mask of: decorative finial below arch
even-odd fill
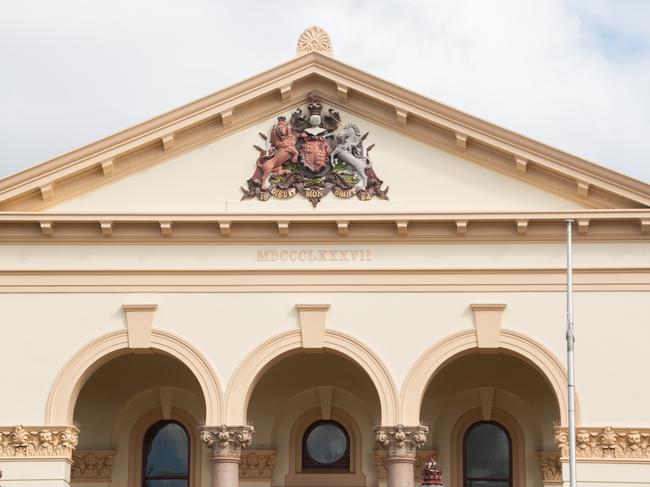
[[[332,56],[332,45],[331,40],[327,32],[319,26],[311,26],[300,35],[297,45],[297,56],[300,56],[308,54],[312,52],[318,52],[325,55]]]

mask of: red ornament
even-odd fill
[[[428,459],[425,461],[423,469],[422,478],[422,486],[443,486],[442,477],[442,470],[439,464],[435,461],[431,455],[429,455]]]

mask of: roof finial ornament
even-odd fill
[[[320,27],[316,26],[312,26],[303,31],[299,38],[297,45],[297,56],[302,56],[313,52],[317,52],[329,56],[333,56],[331,39],[326,31]]]

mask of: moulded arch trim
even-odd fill
[[[419,424],[421,404],[428,386],[435,375],[449,360],[471,350],[478,349],[476,330],[465,330],[449,336],[440,341],[421,355],[408,373],[400,396],[401,404],[401,415],[403,424]],[[502,329],[499,340],[499,348],[520,358],[524,359],[535,367],[544,377],[554,393],[559,410],[561,424],[565,426],[568,422],[568,397],[566,369],[554,354],[535,340],[521,333],[512,330]],[[580,424],[579,406],[576,409],[577,423]]]
[[[110,332],[97,338],[84,346],[66,363],[55,379],[48,397],[45,420],[47,425],[62,425],[73,424],[74,408],[79,394],[84,384],[95,371],[113,358],[129,353],[128,333],[125,329]],[[154,329],[151,333],[151,349],[159,351],[175,358],[188,367],[198,381],[204,397],[206,414],[205,421],[208,425],[221,424],[223,405],[223,392],[217,376],[206,357],[197,349],[182,338],[164,330]]]
[[[246,356],[233,374],[226,393],[226,413],[227,424],[237,425],[246,424],[248,404],[254,388],[262,374],[280,358],[292,353],[298,353],[302,348],[301,330],[291,330],[270,338]],[[374,385],[379,398],[381,410],[381,424],[396,424],[399,402],[397,389],[389,370],[377,354],[358,340],[342,332],[329,329],[325,331],[323,348],[333,351],[350,359],[367,373]]]

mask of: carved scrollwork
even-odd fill
[[[50,457],[71,459],[74,450],[78,442],[78,430],[73,427],[25,427],[19,425],[10,429],[0,429],[0,458],[21,457]]]
[[[211,448],[213,458],[222,457],[240,457],[242,449],[247,447],[251,444],[254,432],[253,426],[237,426],[231,427],[224,425],[216,427],[204,427],[201,433],[201,440]]]
[[[562,483],[562,465],[559,452],[537,452],[538,460],[543,482],[546,484],[549,483]]]
[[[602,428],[580,428],[576,433],[576,458],[596,460],[600,459],[629,461],[634,460],[650,462],[650,429],[615,428],[609,426]],[[566,428],[555,427],[555,441],[562,458],[568,458],[569,450],[569,438]]]
[[[398,425],[393,427],[379,427],[375,428],[376,440],[387,452],[387,457],[398,456],[415,457],[417,449],[422,447],[426,443],[428,430],[427,426],[407,427],[402,425]]]
[[[273,471],[277,455],[277,450],[261,450],[257,449],[243,451],[241,455],[241,461],[239,467],[239,475],[240,479],[251,479],[268,480],[272,479]]]
[[[72,458],[73,462],[71,469],[71,475],[72,481],[91,480],[106,480],[110,482],[111,478],[114,458],[115,454],[115,450],[76,450],[73,454]]]

